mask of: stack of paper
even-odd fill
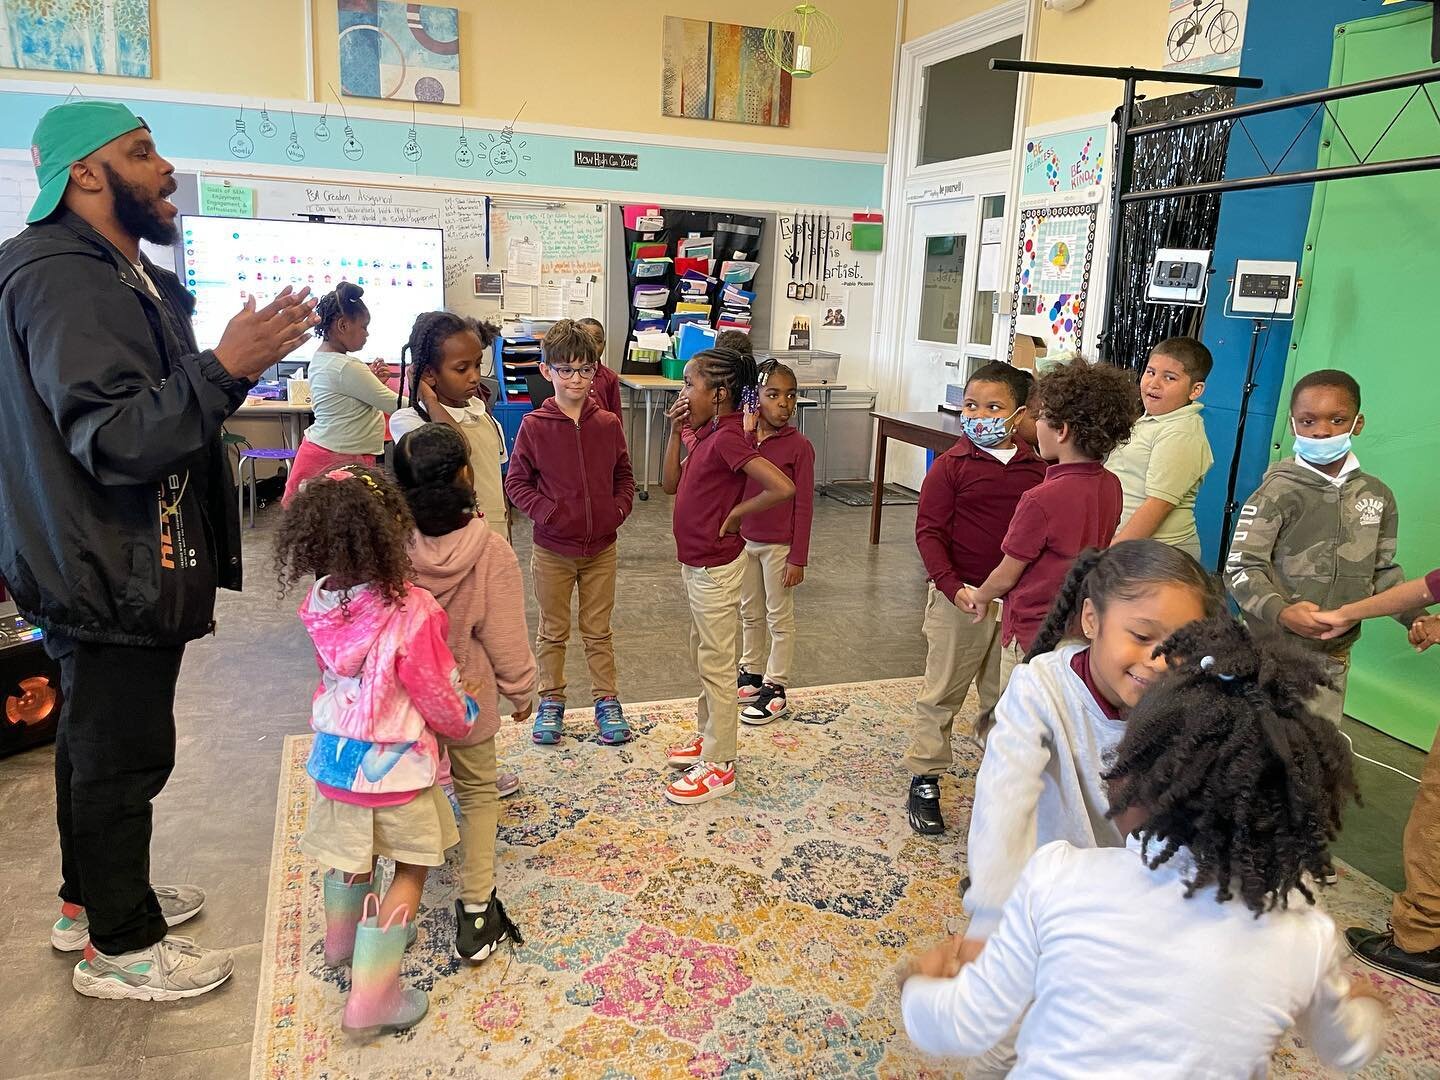
[[[713,260],[714,256],[714,237],[706,237],[692,236],[679,238],[676,243],[676,254],[678,258]]]
[[[751,327],[752,306],[755,296],[754,292],[744,290],[735,284],[725,284],[720,295],[721,310],[716,325],[718,330],[738,330],[748,333]]]
[[[754,278],[759,263],[750,261],[726,260],[721,266],[721,279],[728,284],[746,284]]]
[[[633,265],[633,275],[638,280],[653,279],[666,277],[670,271],[672,261],[667,257],[660,258],[645,258],[637,259]]]

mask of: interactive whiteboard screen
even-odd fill
[[[417,314],[445,308],[441,229],[431,228],[182,215],[183,282],[195,298],[194,330],[201,348],[214,348],[231,318],[251,294],[262,307],[288,284],[297,290],[308,285],[317,298],[332,290],[344,279],[361,286],[371,320],[363,358],[381,357],[397,362]],[[303,346],[291,358],[302,359],[312,350]]]

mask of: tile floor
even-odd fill
[[[206,913],[184,929],[205,943],[235,948],[238,972],[230,986],[193,1002],[166,1004],[97,1002],[75,995],[68,982],[74,961],[48,948],[58,864],[49,751],[43,748],[0,762],[0,941],[6,975],[5,1008],[0,1009],[0,1078],[49,1077],[106,1080],[111,1077],[226,1080],[247,1075],[282,735],[306,730],[315,669],[303,631],[293,616],[295,596],[278,601],[269,556],[273,509],[247,537],[247,592],[222,595],[218,635],[188,650],[176,706],[180,736],[176,771],[156,807],[153,878],[202,884],[210,894]],[[868,509],[817,502],[811,576],[801,588],[796,684],[809,685],[917,675],[923,671],[924,642],[919,630],[926,583],[913,543],[914,507],[887,507],[881,545],[867,545]],[[658,492],[640,504],[623,534],[615,626],[622,695],[632,701],[677,697],[697,689],[687,656],[687,614],[669,532],[670,500]],[[1342,857],[1393,888],[1401,883],[1398,842],[1414,787],[1408,780],[1361,762],[1360,771],[1367,806],[1353,813],[1339,850]],[[1358,751],[1416,775],[1422,754],[1357,724],[1347,723]],[[568,657],[572,698],[583,699],[588,683],[577,638]],[[523,566],[529,561],[529,526],[520,522],[515,543]],[[123,688],[117,688],[116,710],[124,716]],[[897,805],[904,793],[904,778],[896,777]]]

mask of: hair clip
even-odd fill
[[[1199,665],[1202,670],[1208,672],[1212,672],[1216,665],[1216,659],[1211,655],[1207,655],[1201,658]],[[1218,678],[1225,682],[1235,681],[1236,675],[1218,672],[1213,672]]]
[[[353,478],[357,478],[363,481],[368,488],[377,495],[381,494],[379,486],[370,474],[359,472],[355,472],[345,468],[338,468],[325,474],[327,479],[340,482]]]

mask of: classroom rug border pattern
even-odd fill
[[[557,748],[531,745],[527,725],[506,724],[498,737],[501,760],[522,773],[523,791],[504,801],[496,872],[502,898],[527,935],[525,947],[464,968],[450,950],[455,858],[430,876],[417,944],[406,955],[405,978],[431,994],[430,1015],[413,1031],[359,1045],[344,1038],[338,1022],[349,973],[325,970],[320,958],[323,915],[320,869],[298,851],[311,793],[304,767],[312,736],[289,735],[283,745],[250,1075],[253,1080],[375,1080],[399,1076],[668,1078],[931,1077],[959,1075],[955,1063],[928,1058],[910,1047],[900,1021],[894,963],[944,931],[947,918],[960,915],[957,888],[965,838],[953,830],[938,839],[913,836],[904,817],[901,755],[921,679],[909,678],[796,689],[790,719],[741,731],[740,794],[697,807],[669,807],[662,799],[663,747],[692,730],[694,697],[630,705],[626,710],[641,741],[619,750],[598,745],[589,709],[567,712],[565,741]],[[1422,991],[1359,966],[1355,972],[1389,994],[1395,1013],[1386,1053],[1362,1077],[1418,1077],[1440,1054],[1440,1004]],[[1324,903],[1338,924],[1383,926],[1391,893],[1347,867]],[[956,763],[942,786],[944,815],[952,824],[967,820],[978,759],[965,740],[956,740]],[[1276,1054],[1273,1076],[1316,1080],[1327,1075],[1291,1035]]]

